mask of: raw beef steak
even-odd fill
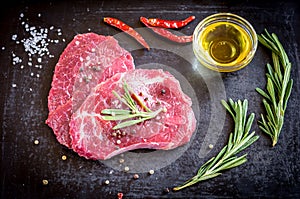
[[[118,43],[112,36],[104,36],[93,33],[78,34],[74,38],[68,45],[62,53],[56,66],[48,98],[48,103],[49,115],[46,122],[53,130],[59,142],[67,147],[71,148],[71,141],[69,133],[69,123],[71,116],[81,104],[85,98],[89,95],[90,91],[99,83],[119,72],[123,72],[134,69],[133,59],[130,53],[118,45]]]
[[[117,74],[96,86],[77,111],[72,116],[70,123],[70,134],[72,138],[72,147],[75,152],[88,159],[107,159],[126,151],[142,148],[159,149],[167,150],[175,148],[188,142],[196,128],[196,120],[193,111],[191,107],[192,103],[191,99],[182,91],[179,82],[171,74],[160,69],[137,69],[135,70]],[[163,110],[154,118],[135,125],[126,127],[116,130],[111,129],[117,124],[121,121],[110,121],[102,119],[101,111],[104,109],[128,109],[112,92],[113,90],[120,95],[124,95],[124,81],[131,88],[133,93],[149,107],[153,112],[163,107]]]

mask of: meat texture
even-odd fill
[[[52,128],[57,139],[60,143],[70,148],[71,148],[71,139],[69,133],[69,123],[72,115],[80,106],[84,100],[95,86],[105,80],[117,73],[135,69],[134,68],[133,58],[130,53],[118,45],[117,40],[110,36],[104,36],[93,33],[77,34],[71,42],[70,42],[61,55],[57,64],[56,65],[52,82],[48,98],[48,104],[49,114],[46,123]]]
[[[72,116],[70,123],[70,133],[72,140],[71,146],[75,152],[88,159],[106,159],[129,150],[144,148],[170,150],[187,143],[190,139],[196,127],[196,120],[193,111],[191,107],[192,103],[191,99],[183,92],[177,79],[168,72],[158,69],[137,69],[135,70],[122,73],[118,73],[105,81],[97,85],[81,105]],[[113,94],[113,90],[120,95],[124,94],[124,81],[131,88],[133,93],[142,101],[153,111],[163,108],[163,110],[154,118],[141,123],[116,130],[111,129],[117,124],[121,121],[110,121],[102,119],[101,111],[104,109],[128,109],[128,107],[123,103]]]

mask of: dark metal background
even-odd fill
[[[276,198],[300,198],[300,147],[299,96],[300,92],[299,69],[299,10],[295,3],[287,1],[280,2],[272,1],[166,1],[159,1],[22,1],[18,2],[10,1],[7,6],[1,5],[0,22],[0,47],[5,49],[0,49],[0,78],[1,164],[1,179],[0,198],[117,198],[118,191],[124,193],[124,198]],[[105,35],[114,35],[121,31],[103,23],[103,17],[110,16],[119,18],[136,28],[143,27],[139,20],[139,16],[179,19],[192,15],[196,15],[196,20],[180,31],[191,35],[197,23],[205,17],[216,12],[232,12],[249,20],[259,34],[265,28],[277,34],[284,46],[292,63],[292,77],[294,81],[294,88],[287,108],[285,121],[277,147],[271,148],[271,140],[260,131],[255,121],[253,128],[261,138],[247,150],[249,161],[243,165],[226,172],[222,175],[178,192],[163,193],[164,188],[177,186],[193,176],[206,159],[215,155],[226,142],[228,134],[234,125],[228,114],[223,132],[218,142],[207,158],[199,159],[197,155],[201,144],[201,136],[204,136],[210,114],[209,103],[200,106],[202,121],[197,136],[184,155],[170,165],[157,171],[151,176],[141,172],[139,180],[133,180],[131,174],[120,171],[115,171],[100,162],[84,159],[58,143],[50,128],[43,123],[47,117],[47,96],[50,88],[54,67],[61,53],[67,44],[76,34],[91,31]],[[260,96],[255,91],[256,87],[265,88],[265,64],[270,61],[270,52],[260,45],[252,62],[245,68],[236,72],[222,74],[227,96],[234,99],[249,99],[249,112],[256,113],[256,121],[260,118],[259,114],[264,112]],[[27,56],[23,48],[12,40],[12,35],[16,34],[21,35],[25,34],[19,17],[22,12],[31,26],[36,26],[61,28],[63,33],[59,40],[63,38],[67,41],[48,46],[55,58],[43,59],[43,70],[25,66],[23,70],[17,65],[12,64],[12,51],[23,57]],[[177,67],[186,63],[174,54],[155,49],[150,51],[139,50],[132,52],[136,65],[152,62],[159,62],[166,65]],[[204,84],[203,89],[196,90],[198,96],[202,95],[209,102],[207,90]],[[47,179],[50,183],[44,187],[42,183],[42,179]],[[111,181],[109,185],[102,185],[107,178]],[[31,76],[31,72],[40,74],[39,78]],[[32,144],[36,138],[40,141],[39,145]],[[68,156],[66,161],[61,160],[62,155]],[[11,86],[15,83],[16,87]]]

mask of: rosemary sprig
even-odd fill
[[[254,119],[254,113],[251,113],[247,120],[248,101],[244,100],[242,103],[239,99],[236,103],[231,99],[229,99],[229,104],[222,100],[221,102],[234,119],[235,125],[234,132],[230,133],[228,143],[219,153],[218,155],[212,158],[205,163],[201,166],[196,175],[187,181],[182,185],[173,188],[173,190],[177,191],[205,180],[216,177],[222,174],[221,172],[228,169],[236,167],[246,162],[247,160],[246,158],[247,154],[238,157],[237,154],[249,146],[257,140],[260,136],[255,135],[254,136],[255,132],[249,133],[251,127]]]
[[[113,127],[113,130],[115,130],[126,127],[134,125],[144,121],[147,120],[151,119],[157,116],[160,112],[165,110],[163,108],[159,108],[159,109],[155,111],[151,111],[139,98],[132,90],[125,81],[123,85],[124,93],[121,97],[117,92],[113,91],[112,91],[115,96],[131,110],[117,109],[103,109],[101,112],[103,121],[104,120],[116,121],[119,120],[128,120],[123,122],[122,122]],[[142,108],[147,111],[140,111],[137,105],[137,102]],[[135,96],[133,100],[132,95]]]
[[[267,71],[266,75],[267,79],[266,92],[259,88],[256,88],[256,91],[263,96],[263,103],[266,110],[266,117],[261,113],[261,121],[259,121],[259,125],[260,129],[271,137],[272,141],[272,146],[275,146],[278,140],[284,121],[284,116],[288,100],[292,89],[293,81],[290,77],[291,68],[291,64],[287,55],[282,45],[275,34],[269,34],[267,30],[265,30],[265,34],[258,35],[258,39],[260,43],[270,49],[272,52],[273,68],[268,62],[267,66]]]

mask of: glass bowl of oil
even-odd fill
[[[217,13],[207,17],[200,22],[195,29],[193,35],[193,50],[195,55],[201,64],[210,69],[220,72],[232,72],[243,68],[250,63],[253,58],[256,51],[258,42],[256,32],[250,23],[245,19],[237,15],[230,13]]]

